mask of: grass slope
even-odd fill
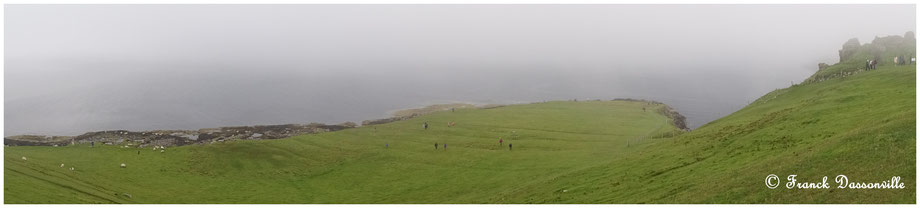
[[[916,139],[915,66],[885,66],[878,70],[807,85],[800,85],[772,92],[739,111],[685,134],[648,146],[625,158],[564,175],[557,180],[533,184],[510,196],[512,202],[543,203],[915,203],[916,179]],[[832,189],[785,189],[785,183],[776,189],[768,189],[763,182],[768,174],[776,174],[785,182],[788,175],[796,174],[800,182],[820,182],[822,176],[828,176]],[[905,184],[906,189],[836,189],[834,178],[840,174],[846,175],[851,182],[880,182],[899,175]],[[557,189],[568,189],[565,194]]]
[[[771,92],[739,111],[690,132],[667,138],[656,138],[676,130],[667,118],[650,109],[641,110],[648,103],[621,101],[589,102],[554,102],[487,109],[459,109],[455,112],[440,112],[382,125],[269,141],[244,141],[173,148],[166,153],[111,147],[6,147],[4,155],[4,203],[916,203],[916,66],[898,66],[884,61],[895,55],[913,54],[915,47],[888,47],[898,38],[884,38],[862,46],[855,57],[820,71],[800,85]],[[796,173],[800,181],[814,182],[844,174],[853,182],[880,182],[899,175],[907,188],[870,190],[860,189],[767,189],[763,181],[769,173],[782,177]],[[859,71],[866,55],[880,56],[879,70]],[[514,144],[513,152],[497,144],[498,136]],[[448,150],[434,150],[435,143],[448,143]],[[432,125],[428,131],[420,128],[425,120]],[[77,171],[58,167],[61,162]],[[447,122],[457,122],[457,126],[447,127]],[[124,161],[129,168],[117,168]]]
[[[663,140],[648,138],[654,135],[675,131],[668,118],[655,112],[664,105],[649,106],[646,102],[612,101],[593,101],[589,102],[554,102],[511,106],[489,109],[459,109],[455,112],[439,112],[404,121],[320,134],[300,136],[282,140],[244,141],[172,148],[163,154],[149,149],[121,148],[111,146],[91,148],[85,145],[62,147],[6,147],[4,155],[4,203],[511,203],[534,202],[535,198],[515,198],[521,193],[544,191],[557,192],[554,187],[540,187],[571,174],[629,157],[630,151]],[[448,150],[434,149],[434,143],[448,144]],[[427,131],[420,128],[425,121],[432,125]],[[504,138],[505,146],[499,146],[498,137]],[[513,143],[514,150],[508,150],[507,143]],[[120,163],[126,163],[128,168],[119,168]],[[446,127],[451,120],[456,126]]]

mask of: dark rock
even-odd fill
[[[847,60],[859,50],[860,44],[860,43],[857,38],[852,38],[845,42],[842,48],[839,52],[840,62],[845,62],[843,61]]]
[[[161,130],[137,132],[122,130],[90,132],[74,137],[62,136],[47,136],[27,135],[13,136],[4,138],[4,144],[12,146],[52,146],[57,145],[62,146],[72,144],[80,144],[93,142],[112,145],[125,145],[138,147],[159,146],[181,146],[185,145],[210,143],[214,141],[278,139],[300,135],[343,130],[358,126],[352,122],[348,122],[338,125],[328,125],[320,123],[302,124],[268,125],[227,127],[194,130]]]

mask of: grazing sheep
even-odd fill
[[[164,150],[159,151],[162,153],[163,153],[166,151]]]
[[[122,168],[126,168],[126,164],[125,163],[121,163],[120,167]]]
[[[26,160],[28,159],[24,156],[23,155],[22,160]]]
[[[71,167],[70,170],[73,171],[75,170],[74,167]]]
[[[63,163],[59,166],[62,168],[64,168],[64,164]]]

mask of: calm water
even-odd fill
[[[694,128],[735,111],[768,92],[805,79],[815,71],[819,62],[836,63],[838,49],[849,38],[857,37],[864,43],[879,35],[900,35],[915,28],[914,6],[892,5],[5,5],[4,92],[4,135],[33,134],[73,135],[100,130],[194,129],[224,126],[321,122],[336,123],[388,117],[388,111],[440,103],[508,104],[552,100],[632,98],[657,100],[677,108]]]
[[[675,107],[688,118],[690,126],[694,128],[739,109],[771,89],[758,89],[751,86],[751,78],[735,74],[721,75],[719,79],[707,79],[703,73],[698,77],[676,76],[617,76],[616,72],[584,74],[556,70],[529,72],[476,71],[450,70],[397,74],[391,71],[330,73],[320,75],[292,70],[276,70],[268,69],[250,70],[229,68],[211,71],[170,66],[170,69],[146,69],[76,70],[40,76],[7,72],[6,76],[5,127],[6,135],[27,134],[76,135],[87,131],[121,129],[136,130],[171,129],[193,129],[222,126],[319,122],[336,123],[388,117],[387,111],[439,103],[463,102],[480,104],[493,103],[524,103],[548,100],[633,98],[657,100]]]

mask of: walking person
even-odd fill
[[[443,145],[443,149],[446,150],[447,149],[447,145],[445,142]]]
[[[509,151],[512,150],[512,143],[509,143]]]
[[[428,128],[428,123],[426,122],[424,122],[423,127],[426,131]]]
[[[500,136],[500,140],[499,143],[500,141],[500,146],[503,145],[503,141]]]
[[[438,143],[435,143],[434,146],[436,150],[438,147]]]

